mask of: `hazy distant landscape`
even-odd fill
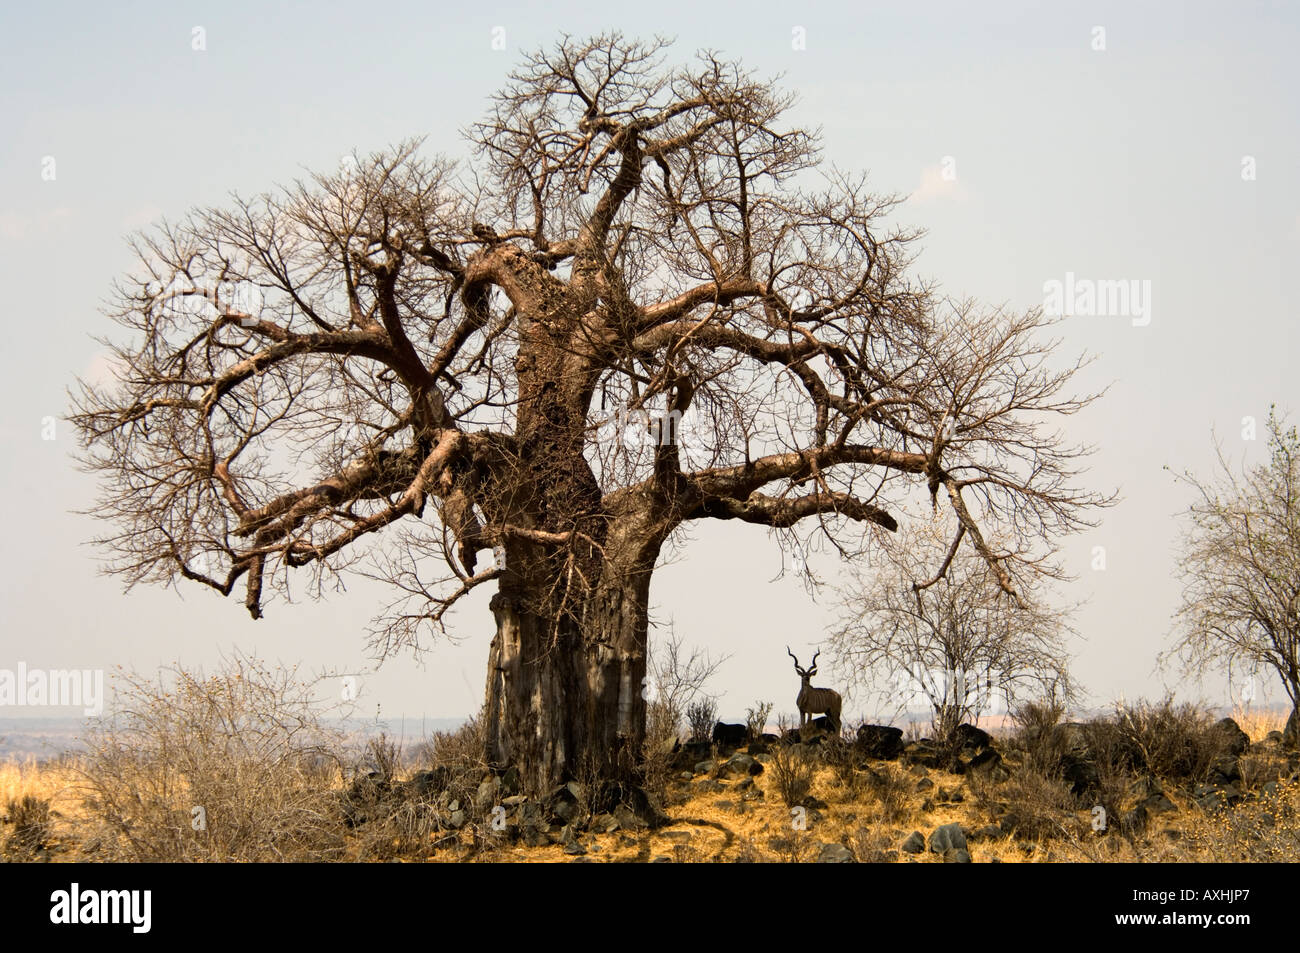
[[[0,762],[44,761],[54,759],[65,753],[79,753],[85,748],[80,738],[92,720],[78,717],[0,717]],[[380,723],[353,719],[350,723],[341,723],[343,730],[360,737],[374,736],[386,731],[394,741],[405,745],[417,743],[430,733],[455,731],[469,719],[433,718],[424,719],[417,718]]]

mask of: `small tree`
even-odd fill
[[[1187,511],[1181,567],[1185,588],[1178,618],[1179,635],[1172,651],[1182,656],[1189,669],[1220,664],[1230,667],[1235,663],[1276,672],[1293,706],[1300,704],[1300,439],[1273,408],[1267,421],[1269,461],[1236,474],[1219,448],[1219,470],[1213,479],[1203,480],[1187,472],[1179,479],[1195,489],[1195,499]]]
[[[1030,693],[1072,694],[1062,636],[1064,628],[1062,613],[1045,607],[1035,585],[1037,576],[1016,580],[1019,601],[1005,592],[987,561],[972,548],[962,548],[960,535],[950,545],[942,521],[918,522],[881,547],[884,558],[873,567],[854,562],[851,581],[841,594],[845,613],[830,642],[831,653],[841,667],[901,708],[919,694],[933,710],[935,735],[946,742],[960,724],[977,716],[995,703],[1009,705]],[[927,573],[942,563],[943,574],[927,578]]]
[[[652,743],[659,743],[681,734],[683,724],[702,700],[712,706],[710,710],[716,713],[716,702],[703,689],[727,657],[713,660],[707,652],[697,647],[686,653],[681,638],[674,633],[666,638],[649,663],[648,688],[648,716],[647,739]],[[713,724],[711,719],[703,737],[707,740]],[[695,727],[692,723],[690,732],[695,733]]]

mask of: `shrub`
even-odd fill
[[[1116,703],[1114,722],[1120,734],[1135,747],[1145,768],[1156,777],[1201,780],[1207,777],[1215,762],[1224,752],[1217,736],[1209,731],[1214,719],[1208,712],[1190,703],[1175,704],[1170,695],[1158,702]]]
[[[28,794],[16,800],[9,800],[6,812],[7,819],[13,826],[13,830],[5,841],[5,852],[20,857],[34,854],[47,847],[52,831],[50,805],[48,800]]]
[[[717,720],[717,704],[712,698],[702,698],[687,706],[686,715],[692,741],[707,741],[711,740],[713,728]]]
[[[770,753],[771,759],[768,764],[776,789],[787,807],[793,807],[801,805],[811,792],[812,783],[815,771],[815,764],[803,745],[776,745]]]
[[[342,853],[343,842],[337,796],[332,789],[340,779],[342,736],[323,725],[324,708],[313,697],[314,682],[296,681],[296,670],[271,670],[256,660],[238,655],[212,677],[176,667],[156,681],[131,673],[119,674],[114,709],[88,732],[86,756],[81,766],[83,808],[97,829],[89,847],[108,861],[253,861],[333,859]]]
[[[774,707],[774,703],[767,701],[757,701],[754,706],[747,709],[746,714],[746,723],[750,739],[756,739],[763,733],[770,715]]]

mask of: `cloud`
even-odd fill
[[[944,163],[939,163],[926,167],[922,172],[920,182],[909,198],[915,202],[926,202],[944,200],[964,201],[968,196],[968,192],[961,184],[955,173],[955,166],[951,165],[951,160],[946,158]],[[951,170],[946,174],[945,162],[950,164],[946,168]]]
[[[113,385],[117,380],[117,372],[120,366],[110,351],[99,351],[90,360],[81,374],[81,379],[87,384],[94,387],[107,387]]]
[[[31,215],[16,212],[0,212],[0,238],[15,241],[25,241],[47,233],[64,220],[72,216],[72,209],[65,207],[61,207]]]

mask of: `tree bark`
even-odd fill
[[[595,778],[607,783],[604,794],[617,800],[639,785],[639,769],[645,733],[646,646],[649,572],[624,582],[601,585],[573,616],[556,620],[529,610],[533,600],[503,586],[490,603],[497,624],[490,650],[486,694],[487,762],[499,771],[514,765],[526,792],[541,797],[568,780]]]

